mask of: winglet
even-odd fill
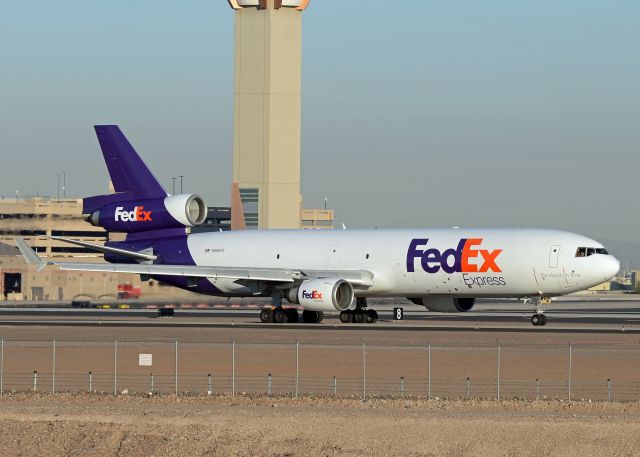
[[[17,236],[16,243],[18,248],[28,264],[34,264],[38,265],[37,270],[39,272],[47,266],[47,263],[41,259],[33,249],[25,242],[23,238]]]

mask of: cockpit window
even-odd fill
[[[576,253],[575,257],[585,257],[590,256],[595,254],[599,254],[608,255],[608,251],[606,249],[602,248],[580,247],[578,247]]]

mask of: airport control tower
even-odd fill
[[[307,6],[310,0],[228,0],[235,13],[234,158],[232,196],[232,225],[237,228],[299,228],[301,209],[300,176],[301,100],[301,62],[302,12]]]

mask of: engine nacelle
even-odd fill
[[[346,280],[339,278],[322,278],[304,281],[297,287],[288,290],[286,296],[287,300],[293,303],[299,304],[303,306],[305,310],[314,311],[343,311],[349,308],[354,299],[354,290],[352,285]]]
[[[92,225],[102,227],[109,231],[130,233],[143,231],[172,228],[189,227],[201,224],[207,217],[207,207],[204,201],[200,196],[193,194],[181,194],[157,199],[137,200],[110,204],[91,214],[88,219]]]
[[[409,300],[418,305],[423,306],[429,311],[450,313],[461,312],[467,312],[471,310],[475,303],[475,298],[444,296],[427,296],[423,297],[417,297],[409,298]]]

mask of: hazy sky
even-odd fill
[[[640,4],[637,0],[445,1],[313,0],[304,13],[302,187],[306,207],[320,207],[326,195],[339,220],[351,227],[390,226],[544,226],[573,230],[599,238],[638,241],[640,206],[637,178],[640,169]],[[170,192],[172,176],[185,175],[185,190],[200,192],[210,204],[228,205],[232,163],[233,13],[225,0],[47,1],[2,0],[0,31],[0,195],[57,194],[57,172],[68,172],[68,195],[81,196],[105,192],[108,178],[92,125],[117,122]]]

